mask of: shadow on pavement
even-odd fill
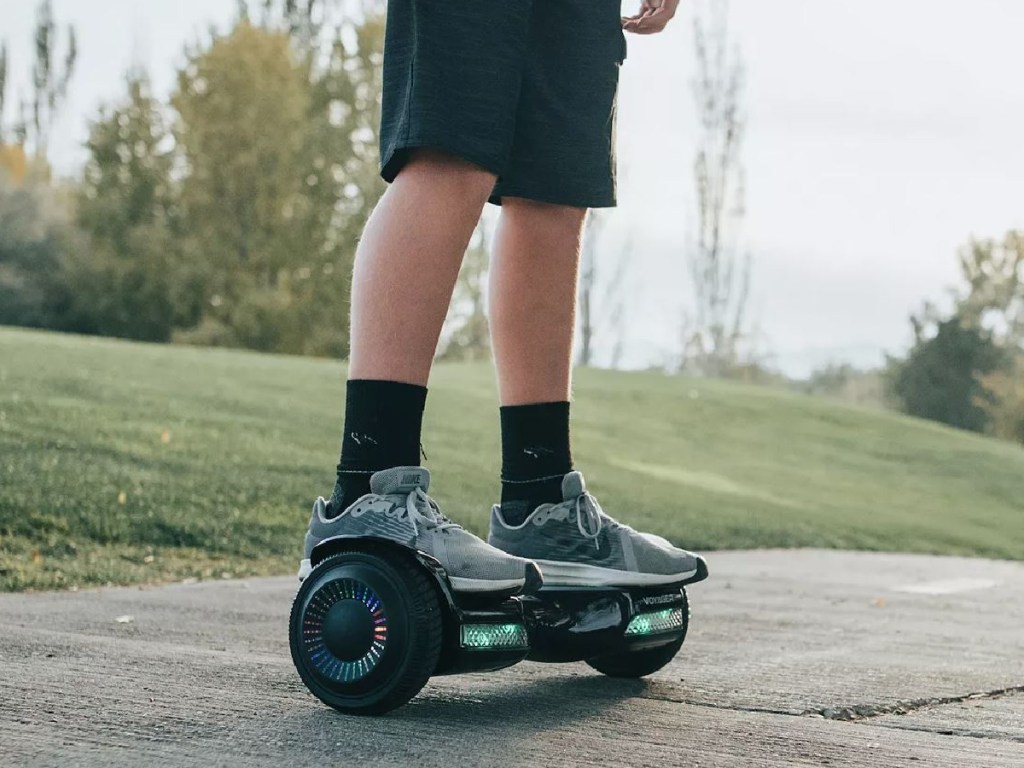
[[[534,735],[570,727],[577,728],[580,723],[599,716],[623,701],[640,695],[649,687],[646,681],[613,679],[599,676],[580,677],[561,675],[525,681],[510,677],[507,685],[495,686],[493,677],[485,682],[481,690],[473,691],[471,675],[459,676],[464,685],[460,690],[434,685],[429,687],[405,707],[379,718],[347,716],[322,706],[311,711],[306,708],[274,719],[268,726],[279,733],[295,737],[300,734],[306,748],[358,750],[361,744],[374,744],[378,757],[409,755],[410,745],[445,743],[496,752],[529,742]]]
[[[426,720],[434,721],[440,716],[464,721],[477,721],[500,728],[504,726],[517,731],[533,728],[544,731],[564,722],[570,722],[596,715],[623,700],[639,696],[649,688],[646,680],[626,680],[595,676],[553,676],[526,681],[510,679],[508,686],[477,692],[472,691],[472,676],[465,676],[461,679],[467,684],[459,692],[427,690],[407,706],[393,713],[391,717],[411,722]]]

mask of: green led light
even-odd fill
[[[626,636],[648,635],[679,630],[683,625],[683,615],[681,607],[663,609],[656,612],[642,613],[635,616],[628,625],[625,632]]]
[[[529,647],[527,632],[522,624],[512,623],[508,624],[467,624],[461,626],[461,644],[464,648],[473,649],[495,649],[510,650],[525,649]]]

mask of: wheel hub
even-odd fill
[[[311,595],[303,617],[302,628],[304,653],[318,672],[325,677],[338,683],[352,683],[365,677],[376,668],[387,648],[388,620],[382,600],[373,589],[361,581],[351,578],[343,578],[324,583]]]
[[[375,627],[371,613],[363,602],[351,598],[335,603],[328,611],[323,621],[323,632],[325,645],[336,658],[348,662],[354,661],[365,655],[373,644]]]

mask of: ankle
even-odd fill
[[[562,501],[562,485],[563,473],[531,480],[502,480],[501,511],[502,517],[508,525],[520,526],[541,504],[556,504]]]

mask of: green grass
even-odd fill
[[[0,589],[12,590],[292,572],[313,496],[330,492],[340,429],[344,368],[336,362],[207,349],[147,345],[0,328]],[[966,554],[1024,560],[1024,449],[890,413],[864,410],[769,389],[635,373],[581,371],[577,377],[573,435],[577,461],[608,512],[694,549],[808,546]],[[485,533],[487,509],[498,493],[499,446],[493,375],[488,365],[440,365],[433,374],[424,440],[435,482],[433,490],[448,513],[478,533]]]

